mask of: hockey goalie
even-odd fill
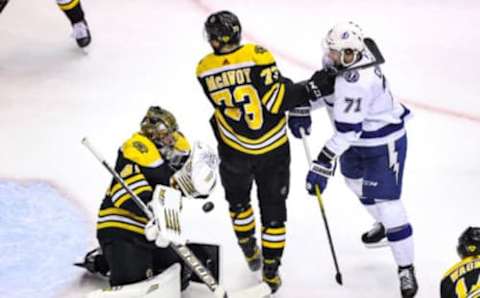
[[[123,144],[119,150],[114,170],[121,178],[112,180],[100,207],[97,223],[97,238],[100,246],[87,254],[82,262],[75,264],[86,269],[90,272],[108,278],[110,288],[89,293],[88,298],[109,297],[121,298],[132,297],[154,297],[177,298],[190,282],[202,282],[182,260],[172,247],[171,243],[186,245],[217,281],[219,277],[219,247],[215,245],[188,243],[182,238],[181,217],[182,202],[191,199],[206,199],[216,184],[217,156],[210,147],[198,142],[191,148],[187,140],[179,130],[175,117],[167,110],[155,106],[149,108],[141,123],[141,129]],[[150,219],[134,200],[138,198],[147,206],[151,214]]]

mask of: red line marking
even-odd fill
[[[412,100],[401,98],[400,101],[407,104],[426,111],[454,118],[462,119],[467,120],[480,124],[480,115],[475,115],[442,107],[435,106]],[[313,71],[318,69],[319,67],[312,64],[308,62],[298,59],[286,52],[281,51],[274,48],[272,49],[269,47],[275,54],[278,57],[280,57],[285,60],[292,64],[307,70]],[[206,14],[212,13],[213,9],[200,0],[190,0],[195,6]],[[264,44],[258,41],[258,39],[254,36],[247,32],[244,32],[243,35],[249,40],[255,43]]]

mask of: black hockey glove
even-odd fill
[[[324,69],[315,72],[313,75],[307,82],[305,86],[311,100],[315,101],[322,97],[332,94],[334,91],[335,79],[335,75],[328,71]]]

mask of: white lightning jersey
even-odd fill
[[[405,134],[404,120],[411,113],[407,108],[395,100],[390,91],[387,81],[379,66],[358,70],[349,71],[336,77],[335,92],[331,95],[311,102],[312,109],[326,106],[335,131],[334,135],[327,141],[326,146],[338,156],[352,146],[370,147],[382,145],[399,138]],[[365,55],[356,65],[367,63],[372,61]]]

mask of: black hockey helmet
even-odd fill
[[[468,227],[460,236],[458,241],[457,252],[461,258],[464,258],[470,256],[480,255],[480,227]]]
[[[239,45],[241,38],[241,25],[239,20],[237,16],[231,12],[226,10],[213,13],[207,19],[204,25],[205,27],[205,32],[209,41],[215,41],[219,42],[221,47],[225,45]]]
[[[173,145],[175,142],[173,135],[178,129],[177,121],[172,113],[158,106],[151,106],[148,110],[141,123],[141,131],[145,136],[153,141],[158,145],[164,146],[165,145]]]

